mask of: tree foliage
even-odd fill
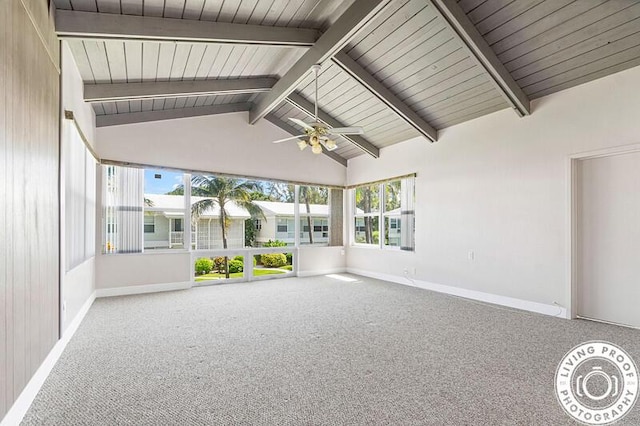
[[[268,240],[268,242],[263,243],[263,247],[283,247],[287,246],[287,243],[276,239],[277,240]]]
[[[165,195],[184,195],[184,186],[182,185],[177,185],[173,190],[166,193]]]
[[[251,194],[259,189],[258,183],[253,181],[241,179],[208,175],[194,175],[191,180],[192,188],[192,195],[199,196],[204,198],[192,204],[192,217],[195,221],[208,210],[219,206],[219,222],[222,232],[223,249],[228,249],[227,236],[228,228],[230,223],[227,210],[230,204],[233,203],[247,210],[252,217],[264,217],[262,211],[258,205],[254,203]],[[229,268],[224,268],[226,273],[226,278],[229,278]],[[225,257],[225,265],[229,259]]]

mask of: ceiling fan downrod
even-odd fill
[[[315,123],[319,123],[318,116],[318,80],[319,72],[321,68],[321,64],[316,64],[312,66],[312,67],[315,77],[315,85],[314,106],[314,119]]]

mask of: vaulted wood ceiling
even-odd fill
[[[361,125],[366,133],[362,136],[341,140],[333,158],[340,161],[364,154],[379,156],[379,149],[422,134],[426,141],[437,139],[437,130],[510,107],[520,115],[530,114],[529,101],[640,64],[640,1],[623,0],[319,0],[54,0],[59,12],[56,18],[58,35],[67,39],[98,117],[98,126],[243,110],[248,111],[251,123],[264,118],[292,132],[302,131],[288,117],[309,120],[309,105],[313,98],[313,83],[310,66],[315,60],[323,63],[319,84],[321,116],[332,125]],[[223,80],[241,80],[234,83],[219,83]]]

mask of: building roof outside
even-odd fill
[[[272,215],[279,216],[294,216],[294,203],[267,201],[255,201],[254,203],[258,205],[263,210],[264,214],[268,216]],[[310,204],[310,214],[318,216],[329,216],[329,205]],[[302,202],[300,205],[300,214],[306,214],[306,206]]]
[[[144,197],[152,202],[152,206],[145,206],[145,211],[152,211],[161,212],[166,216],[171,216],[175,214],[175,210],[179,210],[184,209],[184,197],[180,195],[145,194]],[[227,215],[231,218],[247,219],[251,217],[248,211],[233,202],[229,202],[226,206]],[[216,204],[199,216],[202,218],[218,218],[220,213],[219,206]],[[191,196],[191,203],[192,205],[207,198],[205,197]]]

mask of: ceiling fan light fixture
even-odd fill
[[[305,140],[301,140],[296,143],[301,151],[305,149],[307,146],[308,145],[306,141]]]
[[[321,154],[322,152],[322,147],[319,143],[312,146],[312,152],[315,154]]]
[[[328,139],[325,143],[327,148],[330,150],[332,150],[336,148],[337,146],[336,142],[334,140],[330,139]]]
[[[309,139],[310,144],[313,146],[318,145],[318,143],[319,141],[317,136],[315,135],[311,135]]]

